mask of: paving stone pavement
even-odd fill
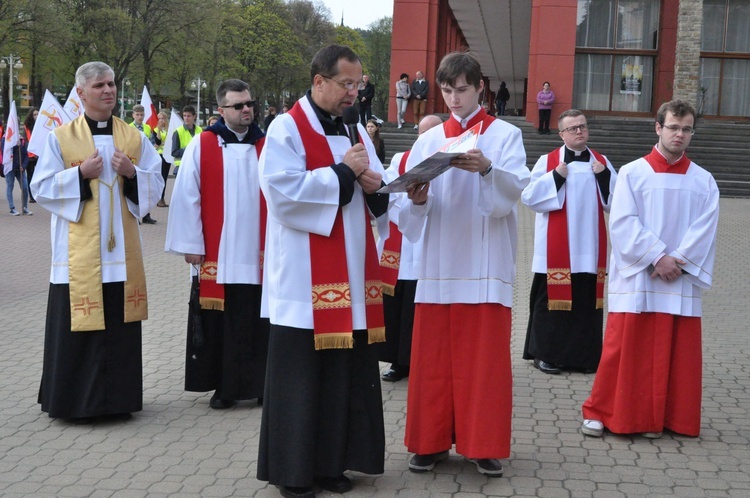
[[[30,205],[34,215],[13,217],[0,210],[0,242],[4,252],[0,298],[4,310],[0,316],[0,444],[0,496],[69,497],[125,497],[170,496],[181,497],[278,497],[277,489],[255,479],[260,410],[252,401],[222,412],[208,408],[209,395],[183,391],[184,348],[188,291],[188,272],[181,258],[163,253],[168,208],[154,208],[155,226],[142,226],[149,291],[150,318],[143,327],[144,409],[129,421],[79,426],[48,418],[36,404],[42,356],[49,264],[49,215],[35,203]],[[432,473],[414,474],[407,471],[408,454],[403,444],[407,382],[383,383],[387,454],[383,476],[352,475],[356,487],[347,497],[442,497],[519,496],[600,498],[640,496],[750,497],[750,350],[747,330],[750,319],[750,269],[746,255],[750,253],[750,200],[722,199],[717,262],[713,289],[704,294],[704,397],[701,435],[697,439],[668,434],[658,441],[607,434],[601,439],[584,437],[579,431],[581,404],[588,395],[593,376],[573,373],[547,377],[521,358],[527,318],[534,214],[520,205],[518,271],[513,319],[514,406],[512,456],[505,463],[505,478],[487,479],[455,453]]]

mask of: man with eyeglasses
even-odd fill
[[[604,279],[606,274],[607,236],[603,212],[608,212],[617,174],[607,158],[587,146],[589,135],[586,116],[578,109],[569,109],[560,114],[558,121],[559,135],[563,142],[562,146],[540,157],[532,170],[530,182],[522,194],[521,201],[536,213],[532,269],[534,276],[531,289],[529,320],[523,358],[533,361],[534,366],[545,374],[557,374],[564,370],[595,372],[598,366],[602,345]]]
[[[711,288],[719,210],[719,190],[711,174],[690,160],[685,153],[694,131],[695,111],[689,103],[677,100],[663,104],[658,110],[655,127],[658,141],[651,153],[620,168],[610,213],[610,232],[612,247],[608,301],[609,311],[601,361],[589,398],[583,405],[583,434],[600,438],[605,427],[614,433],[626,434],[639,433],[646,438],[659,438],[664,430],[695,437],[700,431],[702,379],[701,322],[701,289]]]
[[[268,343],[268,320],[260,317],[261,281],[266,212],[258,181],[258,161],[264,138],[263,133],[254,121],[253,102],[248,84],[235,78],[221,82],[216,93],[221,118],[188,144],[182,159],[181,173],[175,181],[164,250],[182,255],[191,268],[193,297],[197,295],[200,306],[194,302],[189,311],[185,371],[185,390],[196,392],[214,391],[208,405],[214,409],[227,409],[240,400],[257,399],[262,404]]]
[[[311,64],[311,89],[286,113],[279,116],[272,122],[260,162],[260,181],[269,209],[263,297],[263,312],[271,321],[266,387],[259,447],[257,478],[279,486],[282,496],[315,497],[314,486],[340,494],[353,488],[345,470],[377,475],[384,471],[384,427],[376,343],[385,341],[380,269],[370,220],[375,220],[379,234],[388,234],[388,195],[378,195],[384,170],[363,126],[358,123],[354,147],[340,116],[354,104],[362,74],[361,60],[348,46],[332,45],[318,51]]]

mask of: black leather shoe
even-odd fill
[[[280,486],[279,490],[283,498],[315,498],[315,493],[311,487],[300,487]]]
[[[343,474],[337,477],[316,477],[315,481],[318,486],[327,491],[340,494],[345,493],[352,490],[353,486],[352,481]]]
[[[232,407],[237,403],[233,400],[229,400],[223,399],[216,393],[214,393],[209,402],[209,406],[214,409],[226,409]]]
[[[392,365],[392,367],[381,376],[382,380],[390,382],[396,382],[408,376],[409,372],[408,367],[402,367],[398,365]]]
[[[538,369],[542,372],[546,374],[558,374],[562,371],[558,367],[553,364],[542,361],[544,360],[534,359],[534,367]]]
[[[430,454],[421,455],[417,454],[413,455],[409,463],[409,470],[416,473],[424,473],[433,470],[437,463],[447,460],[449,456],[449,452],[447,449],[446,451]]]
[[[155,224],[156,222],[156,220],[155,220],[148,215],[142,219],[143,224],[144,223],[149,224]]]
[[[467,460],[475,464],[477,469],[479,473],[485,475],[489,477],[502,477],[503,473],[503,468],[499,460],[495,459],[469,459]]]

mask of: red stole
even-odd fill
[[[483,123],[480,134],[484,134],[491,124],[496,121],[496,118],[489,115],[481,108],[478,113],[467,123],[466,128],[461,128],[461,123],[452,116],[443,123],[444,133],[447,138],[453,138],[458,136],[481,121]]]
[[[686,173],[691,163],[686,154],[683,153],[682,157],[676,162],[672,164],[669,164],[664,156],[657,150],[657,146],[654,147],[651,152],[643,158],[651,165],[655,173],[661,173],[684,174]]]
[[[572,290],[569,239],[568,234],[567,204],[564,200],[561,210],[550,212],[548,218],[547,245],[547,280],[548,310],[568,311],[572,310]],[[606,275],[606,259],[607,237],[601,200],[596,186],[592,195],[596,195],[598,203],[598,251],[596,293],[596,309],[603,308],[604,283]],[[547,173],[553,170],[560,164],[560,148],[549,153],[547,160]],[[606,159],[596,151],[589,149],[594,158],[606,167]]]
[[[224,220],[224,175],[223,152],[219,136],[212,132],[206,132],[199,135],[201,150],[200,170],[201,186],[201,197],[204,201],[201,205],[201,217],[203,229],[205,253],[204,260],[200,268],[200,303],[202,309],[224,310],[224,285],[217,282],[218,268],[218,254]],[[261,192],[260,199],[260,267],[262,273],[267,212],[265,200]],[[255,142],[256,152],[259,158],[264,142],[264,138]],[[210,198],[210,202],[205,201]]]
[[[339,207],[330,235],[326,236],[309,233],[310,245],[313,315],[315,350],[353,348],[353,323],[349,276],[346,260],[346,240],[341,207]],[[385,342],[384,316],[382,306],[382,286],[375,242],[365,204],[365,234],[366,238],[365,261],[365,282],[366,316],[368,332],[368,343]],[[297,127],[306,153],[306,167],[308,171],[330,166],[336,163],[325,135],[319,133],[313,128],[298,101],[289,112]]]
[[[383,293],[391,296],[395,295],[395,288],[398,278],[398,274],[400,266],[400,260],[402,241],[402,235],[395,223],[389,221],[389,236],[384,245],[383,252],[380,259],[381,273],[383,284]],[[410,152],[410,150],[403,154],[398,167],[398,172],[399,176],[404,175],[406,165]]]

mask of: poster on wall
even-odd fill
[[[637,95],[641,95],[642,84],[643,82],[643,72],[644,66],[642,65],[622,63],[622,71],[620,93],[622,94]]]

